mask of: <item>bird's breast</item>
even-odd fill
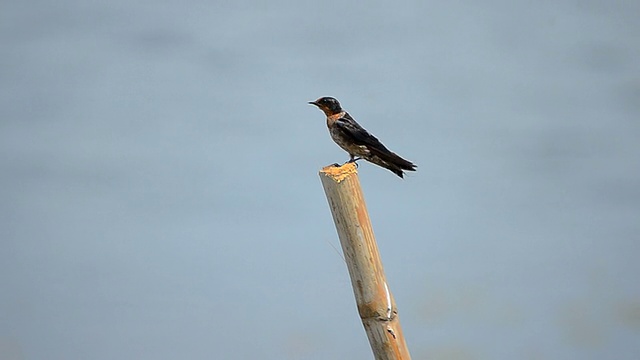
[[[329,127],[329,131],[332,139],[337,145],[347,152],[352,155],[359,156],[368,156],[370,153],[366,146],[357,144],[349,137],[336,127]]]
[[[345,114],[345,112],[341,112],[336,114],[330,115],[328,115],[326,120],[327,122],[327,127],[331,129],[332,125],[339,119],[343,117]]]

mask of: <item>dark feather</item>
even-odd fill
[[[392,152],[388,149],[374,136],[361,126],[346,112],[343,117],[335,121],[333,126],[340,130],[343,136],[349,139],[349,142],[358,146],[365,146],[368,151],[368,154],[357,154],[366,160],[385,168],[391,171],[403,179],[403,170],[412,171],[416,171],[416,165]]]
[[[372,135],[365,129],[361,126],[346,112],[345,115],[334,123],[334,125],[341,129],[345,135],[349,136],[357,145],[365,145],[376,148],[380,149],[382,151],[389,151],[376,137]]]
[[[402,170],[415,171],[417,166],[411,162],[390,151],[381,151],[375,148],[370,148],[371,153],[378,157],[387,163],[392,164],[398,168]]]

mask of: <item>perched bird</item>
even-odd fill
[[[363,159],[387,169],[391,171],[403,179],[404,171],[415,171],[417,166],[411,162],[402,158],[389,150],[375,137],[362,127],[345,111],[341,107],[340,103],[335,98],[329,97],[323,97],[308,103],[316,106],[325,113],[328,129],[333,140],[343,149],[349,153],[351,159],[347,162],[354,162],[358,160]]]

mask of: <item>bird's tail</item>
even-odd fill
[[[409,161],[390,151],[381,151],[377,149],[372,149],[372,156],[369,160],[374,163],[388,169],[403,179],[404,173],[403,171],[416,171],[417,165]]]

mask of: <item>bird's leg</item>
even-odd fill
[[[353,163],[358,167],[358,165],[357,161],[361,159],[360,157],[355,157],[355,156],[350,154],[350,159],[344,164]]]

